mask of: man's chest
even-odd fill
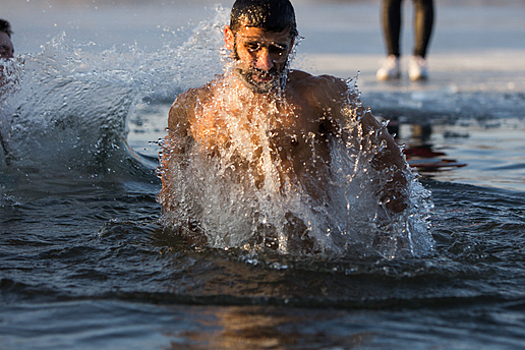
[[[325,134],[327,119],[324,113],[306,104],[289,103],[249,104],[230,106],[203,106],[195,116],[191,127],[194,138],[201,143],[208,146],[231,147],[235,145],[245,147],[258,148],[266,144],[280,152],[296,152],[303,153],[303,148],[310,148],[321,142],[325,142]]]

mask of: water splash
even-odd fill
[[[241,247],[249,251],[269,249],[292,255],[325,255],[380,256],[390,259],[400,256],[417,256],[430,251],[432,244],[425,217],[430,206],[429,195],[407,168],[405,176],[409,179],[410,206],[403,214],[392,214],[377,197],[377,188],[392,180],[388,173],[377,171],[370,164],[384,146],[365,141],[374,135],[367,135],[360,123],[358,93],[354,79],[349,81],[350,97],[343,111],[346,117],[345,132],[353,137],[348,142],[337,136],[330,139],[330,168],[323,167],[322,158],[315,155],[319,141],[313,133],[306,135],[287,134],[278,136],[290,139],[303,138],[311,147],[313,156],[309,160],[319,165],[305,166],[311,170],[302,175],[286,170],[292,161],[274,140],[283,121],[279,119],[287,105],[286,98],[264,99],[257,96],[247,89],[237,91],[219,79],[211,83],[210,89],[218,91],[209,103],[198,104],[195,110],[196,118],[192,127],[196,139],[187,144],[172,132],[163,143],[163,159],[159,174],[166,177],[164,187],[158,199],[166,210],[161,220],[163,224],[201,243],[217,248]],[[211,114],[220,122],[211,125],[207,116]]]
[[[128,121],[137,111],[137,106],[146,103],[161,103],[172,100],[180,91],[207,81],[220,65],[220,60],[217,56],[220,32],[218,23],[222,23],[225,11],[217,8],[213,19],[200,23],[184,45],[172,48],[168,42],[161,51],[145,52],[132,45],[120,45],[97,53],[96,43],[77,44],[63,33],[44,45],[40,53],[22,55],[10,62],[4,70],[11,81],[1,87],[0,133],[2,141],[2,151],[0,155],[0,171],[7,173],[23,168],[28,172],[35,171],[41,175],[60,176],[80,175],[84,176],[121,175],[136,167],[137,156],[127,144]]]
[[[220,157],[209,158],[190,153],[184,160],[170,162],[169,170],[173,175],[173,192],[167,200],[173,202],[174,210],[163,216],[164,223],[183,231],[188,236],[205,237],[211,247],[243,247],[251,250],[270,249],[289,254],[353,254],[357,256],[379,255],[389,258],[406,254],[415,255],[426,252],[432,244],[426,225],[428,194],[415,179],[411,178],[412,204],[404,214],[385,220],[382,206],[369,192],[370,182],[379,176],[366,166],[369,158],[378,150],[364,148],[358,152],[336,140],[332,140],[332,169],[325,170],[333,174],[324,193],[316,197],[296,184],[297,180],[279,171],[282,166],[273,156],[268,131],[273,125],[262,117],[252,131],[239,128],[240,120],[228,119],[228,128],[236,131],[232,147],[218,149]],[[56,179],[113,177],[117,179],[136,175],[142,164],[126,143],[127,123],[145,101],[171,102],[180,91],[203,84],[224,67],[219,54],[222,40],[221,27],[226,21],[227,12],[217,7],[215,18],[200,24],[186,44],[175,48],[166,45],[161,52],[144,52],[133,46],[122,46],[99,52],[83,49],[93,43],[72,46],[64,33],[47,43],[38,54],[21,56],[12,66],[14,81],[10,91],[1,95],[0,130],[6,151],[0,157],[0,169],[3,177],[18,174],[23,178],[32,174]],[[10,190],[1,188],[2,202],[11,201]],[[357,128],[350,111],[348,128]],[[16,187],[19,180],[10,179],[4,185]],[[302,179],[313,184],[319,183],[313,176]],[[239,96],[224,95],[235,103]],[[269,103],[266,107],[272,112],[278,107]],[[249,137],[257,134],[259,143]]]

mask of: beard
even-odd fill
[[[251,90],[256,93],[266,93],[279,86],[280,86],[280,82],[283,75],[282,71],[278,73],[277,69],[273,68],[269,71],[265,71],[255,68],[243,69],[237,68],[236,71],[243,81],[247,87]]]
[[[281,68],[274,67],[267,71],[252,67],[247,69],[237,68],[235,70],[246,86],[254,93],[265,93],[269,92],[275,88],[281,87],[284,83],[287,70],[287,65],[285,65]],[[233,57],[237,64],[241,62],[237,51],[236,44],[234,44]]]

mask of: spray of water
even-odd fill
[[[427,230],[425,214],[430,204],[427,193],[407,168],[404,175],[409,182],[410,204],[403,213],[395,214],[386,209],[386,204],[378,199],[377,188],[382,188],[393,180],[390,169],[379,171],[371,166],[372,161],[385,146],[368,141],[376,138],[377,130],[365,131],[360,122],[360,106],[355,78],[348,81],[348,99],[342,110],[344,117],[344,134],[353,136],[347,139],[336,135],[329,139],[330,160],[328,165],[316,153],[320,142],[314,133],[299,135],[291,128],[288,134],[277,136],[291,140],[302,138],[310,145],[312,156],[305,168],[312,170],[299,174],[293,171],[288,163],[292,163],[275,138],[283,124],[282,115],[295,115],[282,90],[268,95],[254,93],[248,89],[234,89],[227,79],[218,78],[208,88],[216,93],[204,103],[196,102],[195,119],[192,129],[196,138],[182,138],[174,131],[163,142],[163,158],[160,169],[160,176],[166,179],[158,199],[166,210],[161,220],[164,225],[209,246],[220,248],[240,247],[249,250],[271,249],[289,255],[325,255],[380,256],[390,258],[423,254],[431,248],[432,240]],[[226,76],[234,68],[226,67]]]
[[[23,54],[2,66],[2,75],[6,78],[0,86],[0,133],[2,141],[2,149],[0,153],[0,171],[7,173],[23,168],[32,169],[43,175],[63,176],[82,175],[123,174],[132,166],[135,156],[126,143],[129,116],[137,112],[137,106],[145,103],[171,101],[177,93],[196,84],[202,84],[221,64],[217,55],[220,32],[218,24],[224,16],[224,11],[218,8],[214,19],[198,25],[186,43],[173,49],[168,41],[163,49],[155,52],[144,52],[133,45],[119,45],[100,51],[95,43],[78,44],[64,33],[42,46],[42,51],[35,54]],[[203,67],[196,68],[201,62]]]
[[[426,217],[429,205],[428,194],[410,172],[406,174],[410,181],[411,203],[403,214],[389,215],[370,189],[385,178],[370,167],[370,160],[380,149],[361,143],[351,144],[336,138],[330,140],[330,167],[300,178],[295,177],[288,172],[282,158],[276,156],[272,141],[272,131],[280,109],[286,101],[279,99],[250,106],[248,96],[224,93],[216,102],[217,107],[228,105],[251,113],[238,113],[219,108],[230,141],[227,147],[215,147],[213,157],[189,149],[184,155],[173,153],[161,170],[171,173],[170,191],[161,194],[158,199],[172,208],[162,216],[162,223],[189,236],[203,238],[209,246],[221,248],[238,247],[250,249],[269,249],[288,254],[353,254],[357,256],[378,255],[389,257],[422,254],[430,249],[432,242],[426,226]],[[200,24],[186,44],[172,49],[168,44],[163,51],[145,53],[135,47],[116,47],[100,52],[90,53],[81,45],[68,45],[65,33],[45,45],[39,54],[23,55],[2,69],[13,79],[2,87],[0,118],[3,151],[0,155],[0,168],[2,177],[18,174],[24,177],[34,171],[40,176],[68,179],[74,176],[93,177],[110,174],[121,176],[127,174],[134,168],[133,153],[126,144],[127,120],[145,100],[171,101],[183,90],[203,84],[222,68],[218,53],[222,39],[221,26],[226,22],[227,12],[218,8],[214,19]],[[364,136],[355,114],[356,104],[348,104],[346,111],[348,133]],[[175,141],[167,139],[163,143],[164,153],[168,155]],[[304,137],[315,146],[315,136],[289,134],[288,138]],[[3,181],[4,186],[14,186],[18,179]],[[10,196],[9,191],[2,189],[2,201]],[[355,81],[349,81],[350,90],[354,89]],[[318,193],[312,195],[312,189],[319,189]]]

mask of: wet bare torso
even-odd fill
[[[252,151],[243,157],[242,161],[247,162],[258,179],[258,185],[262,186],[265,175],[263,164],[266,150],[279,173],[279,182],[299,181],[312,196],[319,197],[318,187],[312,183],[325,180],[328,174],[329,156],[328,134],[333,131],[333,127],[330,114],[331,108],[318,99],[320,95],[311,91],[317,84],[312,76],[302,72],[293,72],[283,96],[279,97],[274,94],[259,94],[245,91],[229,98],[224,98],[224,87],[231,93],[232,85],[224,86],[225,81],[215,81],[203,88],[194,92],[197,97],[193,113],[188,114],[190,133],[196,142],[196,146],[208,154],[217,154],[232,147],[232,143],[245,141],[243,145],[237,145]],[[239,140],[239,133],[250,137]],[[239,85],[239,89],[245,88]]]
[[[381,146],[382,151],[376,155],[371,164],[377,171],[385,171],[388,177],[387,186],[377,189],[378,197],[388,202],[387,206],[396,211],[405,210],[407,194],[406,189],[407,181],[403,171],[407,166],[395,141],[370,113],[362,108],[359,104],[355,112],[364,133],[369,135],[362,139],[341,129],[345,121],[341,111],[348,98],[357,100],[357,96],[349,96],[349,89],[344,81],[330,76],[314,76],[301,71],[290,71],[284,95],[280,97],[265,93],[252,93],[243,86],[241,81],[222,76],[199,88],[189,90],[178,96],[170,111],[168,126],[169,153],[162,157],[165,168],[175,154],[184,155],[189,151],[214,157],[223,157],[233,150],[237,153],[238,164],[234,164],[239,172],[247,172],[253,177],[257,187],[262,187],[270,177],[279,182],[282,190],[286,183],[296,184],[315,199],[327,196],[326,188],[330,180],[330,140],[336,136],[356,143],[365,142]],[[169,191],[170,174],[166,174],[163,180],[163,191]],[[276,172],[269,174],[267,166],[270,161]]]

